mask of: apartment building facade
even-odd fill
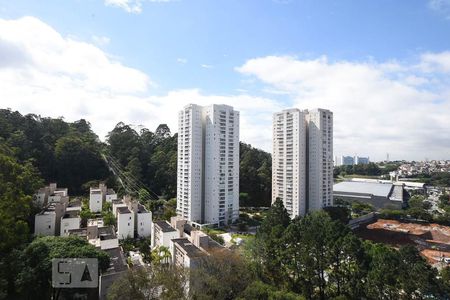
[[[306,133],[307,128],[306,124],[305,113],[297,109],[288,109],[273,115],[273,145],[272,168],[272,196],[274,201],[278,198],[282,199],[289,214],[294,217],[300,215],[304,215],[306,211],[307,198],[306,197],[307,190],[306,185],[306,150],[305,143],[307,134]]]
[[[282,200],[288,212],[292,218],[305,215],[309,211],[314,211],[332,205],[333,167],[333,115],[329,110],[319,109],[311,110],[287,109],[273,115],[272,189],[272,203],[278,198]]]
[[[221,105],[202,106],[191,104],[182,109],[179,114],[178,147],[177,202],[177,214],[182,217],[192,222],[200,224],[226,224],[238,218],[239,210],[239,112],[234,110],[231,106]]]

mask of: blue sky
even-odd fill
[[[447,88],[450,58],[450,0],[307,1],[301,0],[141,0],[59,0],[47,1],[0,1],[0,19],[5,20],[3,34],[4,48],[27,44],[26,56],[33,57],[33,61],[53,50],[53,39],[45,44],[41,54],[33,52],[35,40],[21,31],[28,26],[43,35],[53,31],[66,41],[63,59],[72,59],[82,65],[90,50],[79,56],[69,49],[76,43],[95,47],[96,55],[104,54],[107,61],[98,69],[56,65],[51,70],[54,76],[64,71],[72,82],[70,86],[77,90],[66,100],[47,100],[59,94],[50,83],[58,78],[47,79],[48,72],[38,75],[28,67],[34,78],[51,91],[44,95],[33,89],[27,94],[14,90],[10,85],[27,86],[27,81],[12,81],[11,76],[18,74],[18,69],[4,69],[9,92],[0,95],[0,105],[27,112],[36,112],[45,115],[63,115],[69,119],[87,117],[101,137],[123,117],[126,122],[148,126],[152,129],[161,121],[166,121],[176,131],[176,112],[186,101],[206,104],[217,101],[238,104],[238,109],[244,110],[241,139],[270,152],[270,122],[272,110],[295,106],[301,108],[325,107],[335,111],[335,153],[368,155],[381,160],[390,151],[392,158],[420,159],[429,158],[450,158],[446,136],[450,136],[449,124],[441,114],[449,112],[450,93]],[[109,94],[105,97],[105,87],[91,88],[98,81],[89,79],[86,85],[77,85],[77,76],[107,72],[109,64],[120,65],[125,71],[117,70],[117,79],[125,87],[119,91],[108,87]],[[132,100],[137,104],[127,114],[110,112],[107,117],[94,113],[108,102],[126,110]],[[391,130],[396,126],[411,130],[411,137],[405,141],[401,130]],[[404,106],[407,118],[392,122],[397,117],[393,110],[402,111]],[[422,124],[417,108],[430,114],[426,123]],[[126,70],[134,70],[138,79],[132,81]],[[7,61],[7,51],[0,45],[0,52]],[[70,101],[70,107],[76,107],[69,111],[62,101]],[[10,32],[16,32],[19,38],[7,37]],[[175,110],[173,116],[165,101]],[[43,105],[29,105],[41,100]],[[439,132],[430,140],[434,130]],[[249,105],[239,106],[245,100]],[[25,15],[33,18],[24,21]],[[376,113],[377,119],[370,119]]]

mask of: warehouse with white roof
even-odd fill
[[[373,205],[376,209],[387,208],[403,208],[405,197],[404,188],[403,184],[384,181],[369,180],[365,181],[353,180],[351,181],[344,181],[333,185],[333,196],[334,200],[340,199],[348,201],[356,201],[365,202]]]

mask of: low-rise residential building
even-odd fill
[[[53,202],[60,202],[62,197],[68,197],[68,189],[66,188],[57,188],[57,184],[55,183],[50,183],[49,185],[39,189],[34,196],[34,200],[36,204],[40,207],[46,206],[48,203]]]
[[[134,213],[130,211],[128,207],[118,207],[117,210],[117,234],[119,239],[134,238],[134,226],[135,222]]]
[[[103,219],[89,219],[88,222],[87,227],[78,229],[69,230],[69,235],[74,235],[82,237],[87,239],[89,243],[100,249],[105,250],[111,249],[119,247],[118,239],[113,226],[104,226]]]
[[[115,199],[117,200],[112,200],[112,211],[113,215],[117,217],[117,209],[120,207],[127,207],[127,205],[122,201],[124,200]]]
[[[148,237],[151,235],[151,231],[152,215],[151,211],[147,211],[143,205],[139,204],[138,205],[135,212],[136,218],[136,227],[137,235],[140,237]]]
[[[124,255],[122,250],[119,246],[115,248],[107,249],[105,251],[110,257],[110,265],[106,272],[102,273],[99,278],[99,299],[103,300],[107,299],[108,290],[115,281],[119,279],[125,274],[128,269]]]
[[[104,200],[105,202],[106,197],[107,189],[106,185],[102,184],[100,184],[98,188],[90,188],[90,194],[89,207],[91,212],[101,212],[102,210]]]
[[[65,214],[68,203],[68,197],[60,198],[61,202],[52,202],[47,205],[42,211],[35,215],[35,235],[53,236],[56,234],[60,235],[61,221],[61,217]]]
[[[111,203],[113,200],[117,200],[118,199],[118,195],[117,194],[113,189],[107,189],[106,194],[106,199],[105,197],[106,202],[107,202]]]
[[[200,249],[195,245],[187,238],[177,238],[171,240],[169,249],[172,255],[172,263],[177,266],[183,268],[195,268],[201,258],[207,255],[205,252]]]
[[[68,236],[69,234],[69,230],[78,229],[80,228],[81,221],[80,212],[79,210],[67,210],[61,219],[60,234],[60,236]]]
[[[119,238],[124,232],[125,234],[132,233],[127,230],[133,230],[133,234],[129,237],[135,237],[134,231],[136,231],[136,236],[141,237],[147,237],[151,235],[151,231],[152,213],[148,210],[136,200],[129,196],[125,196],[122,200],[112,200],[112,205],[113,215],[117,217],[118,231]],[[125,209],[126,207],[131,215],[132,215],[130,220],[128,215],[126,220],[124,215]],[[133,222],[132,229],[130,225],[132,224],[128,225],[129,221]],[[122,214],[118,214],[120,210],[122,210]]]
[[[153,249],[157,247],[164,246],[168,248],[170,247],[170,240],[180,237],[180,233],[174,228],[166,221],[156,221],[151,223],[151,248]]]

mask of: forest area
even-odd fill
[[[77,252],[78,257],[100,257],[106,265],[108,259],[85,241],[76,238],[63,241],[50,237],[45,239],[33,240],[32,234],[34,215],[41,209],[33,204],[32,198],[35,191],[49,182],[57,182],[59,187],[67,187],[71,196],[87,195],[89,187],[101,181],[120,191],[120,187],[102,157],[102,153],[107,153],[115,158],[126,171],[164,199],[168,200],[176,196],[177,134],[172,135],[167,125],[161,125],[153,132],[143,127],[138,132],[130,125],[119,123],[111,131],[103,143],[92,130],[90,123],[83,119],[70,123],[61,118],[49,118],[31,114],[23,115],[18,112],[0,108],[0,299],[7,297],[31,297],[26,288],[32,283],[37,290],[48,291],[48,282],[38,278],[52,258],[65,253]],[[269,154],[245,144],[241,144],[241,190],[244,195],[244,201],[251,205],[270,205],[271,162]],[[53,250],[57,244],[57,250]]]

